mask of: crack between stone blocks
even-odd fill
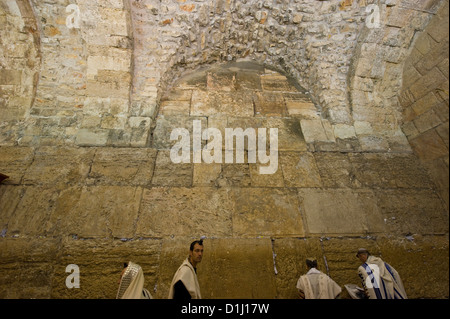
[[[322,252],[323,257],[325,266],[326,266],[327,275],[330,276],[330,273],[328,264],[324,248],[323,241],[323,237],[321,237],[320,240]]]
[[[278,275],[278,271],[276,265],[276,258],[277,254],[275,252],[275,239],[271,238],[271,244],[273,257],[273,261],[274,271],[275,275]]]

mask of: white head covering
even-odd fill
[[[151,299],[151,295],[147,290],[143,288],[144,284],[144,277],[142,267],[130,261],[127,266],[123,275],[121,279],[116,299]]]

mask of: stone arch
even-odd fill
[[[334,123],[350,123],[347,96],[347,80],[346,75],[349,68],[351,55],[356,44],[357,33],[367,14],[357,2],[347,8],[335,2],[316,2],[300,3],[251,1],[247,2],[218,0],[201,4],[192,2],[174,3],[156,3],[150,0],[131,3],[134,26],[141,32],[135,32],[135,56],[143,57],[148,56],[147,60],[139,59],[135,64],[135,82],[139,83],[136,95],[151,96],[150,102],[156,106],[158,97],[174,76],[201,65],[221,62],[234,61],[244,58],[253,60],[257,63],[276,66],[300,81],[301,85],[311,92],[314,100],[325,111],[324,116],[331,119]]]
[[[402,113],[402,129],[409,141],[414,152],[428,170],[437,187],[439,193],[447,206],[447,211],[449,206],[448,160],[449,109],[448,111],[449,99],[448,85],[449,77],[448,61],[449,53],[448,31],[449,21],[449,1],[444,1],[425,29],[418,35],[406,60],[402,71],[403,79],[401,91],[399,95],[399,102]]]
[[[403,66],[413,47],[415,41],[428,24],[439,8],[445,1],[412,1],[378,1],[373,3],[380,9],[380,25],[376,27],[365,24],[360,31],[358,42],[352,59],[352,63],[349,75],[349,97],[352,121],[362,142],[364,148],[370,150],[410,151],[409,144],[401,128],[403,119],[399,98],[403,80]]]
[[[320,120],[321,116],[320,111],[312,101],[309,93],[296,82],[293,78],[278,72],[272,68],[249,61],[238,61],[204,66],[179,76],[166,90],[161,97],[161,101],[155,121],[155,127],[153,133],[152,147],[161,150],[169,150],[176,141],[169,141],[170,131],[176,128],[183,128],[192,129],[193,120],[201,120],[204,127],[221,129],[223,137],[226,127],[234,128],[238,127],[243,129],[252,128],[279,128],[280,140],[279,151],[306,151],[307,147],[300,125],[300,120]]]

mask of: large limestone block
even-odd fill
[[[0,298],[5,299],[26,299],[30,298],[45,299],[50,298],[52,289],[52,278],[54,271],[57,266],[55,262],[57,255],[59,244],[57,239],[48,239],[34,238],[33,240],[25,238],[0,238],[0,267],[1,271],[0,282]]]
[[[388,163],[388,155],[384,153],[377,154],[365,153],[349,153],[349,158],[353,168],[354,178],[360,182],[361,187],[374,188],[396,188],[397,183],[393,177],[392,171]]]
[[[194,90],[192,97],[190,116],[200,116],[223,115],[248,117],[254,115],[253,96],[251,91],[241,91],[229,93],[227,92],[207,92],[200,90]]]
[[[159,261],[161,246],[160,240],[151,240],[147,239],[139,240],[125,241],[109,239],[89,239],[83,240],[66,237],[62,242],[59,252],[59,257],[57,262],[54,267],[54,272],[52,284],[51,298],[58,299],[115,299],[118,291],[118,284],[123,267],[123,263],[131,261],[140,265],[144,274],[144,286],[154,297],[159,269]],[[79,266],[80,276],[80,288],[68,289],[65,283],[67,277],[71,274],[66,272],[66,267],[71,264]]]
[[[301,119],[300,122],[301,127],[306,143],[323,142],[335,142],[335,137],[331,125],[328,121],[319,119]]]
[[[388,154],[386,160],[386,161],[391,172],[391,176],[395,181],[395,183],[398,188],[421,189],[431,189],[435,187],[429,176],[427,171],[416,156],[412,154]]]
[[[329,188],[350,188],[359,186],[359,181],[355,177],[353,172],[353,168],[351,164],[349,159],[348,154],[344,153],[324,152],[314,153],[314,156],[320,177],[324,187]]]
[[[49,220],[47,228],[52,232],[61,235],[75,235],[81,238],[133,238],[135,231],[135,224],[138,217],[138,213],[140,202],[142,195],[142,189],[138,187],[118,186],[87,186],[68,188],[62,191],[56,203],[54,212]]]
[[[157,187],[144,190],[137,226],[137,235],[147,237],[190,236],[194,237],[209,236],[225,237],[231,235],[233,204],[231,197],[230,190],[225,188],[220,189],[199,187],[192,188],[174,187]]]
[[[270,135],[269,137],[270,128],[278,128],[278,151],[307,151],[307,146],[302,131],[299,121],[294,119],[267,118],[262,120],[262,127],[267,129],[267,135],[268,147],[270,146],[269,142]]]
[[[233,214],[233,235],[237,237],[284,236],[288,237],[293,236],[305,236],[299,202],[296,191],[289,189],[267,188],[237,188],[233,190],[233,199],[235,203],[235,210]]]
[[[411,234],[445,234],[448,230],[448,215],[445,206],[435,191],[423,189],[417,190],[410,190],[401,189],[397,190],[378,190],[376,194],[378,205],[385,221],[388,233],[404,236]]]
[[[282,169],[286,187],[321,187],[322,183],[316,163],[315,159],[312,153],[302,152],[282,152],[280,155],[280,161]]]
[[[284,97],[289,116],[295,116],[300,117],[306,119],[320,119],[320,113],[314,104],[311,100],[306,94],[300,93],[284,93]]]
[[[159,150],[170,150],[180,140],[171,140],[171,134],[174,129],[185,129],[189,130],[191,143],[190,146],[192,150],[192,141],[194,133],[193,128],[194,120],[200,120],[202,131],[208,127],[206,117],[172,116],[159,115],[156,120],[156,126],[153,133],[153,147]]]
[[[256,72],[252,72],[240,71],[236,73],[236,85],[235,85],[237,90],[247,90],[260,91],[262,90],[261,81],[260,75]]]
[[[27,171],[23,179],[23,184],[48,185],[55,187],[63,187],[68,184],[75,184],[83,182],[88,174],[95,150],[88,148],[49,147],[43,147],[36,150],[35,159]]]
[[[262,164],[257,163],[257,164],[249,164],[251,183],[251,187],[285,187],[286,184],[284,180],[283,171],[279,163],[278,162],[278,167],[277,171],[273,174],[260,174],[260,169],[268,164]]]
[[[57,190],[53,188],[44,188],[36,186],[29,186],[24,189],[23,196],[9,219],[5,230],[7,236],[31,237],[40,236],[45,236],[50,235],[47,229],[47,223],[53,211],[53,206],[57,200],[58,196]]]
[[[448,149],[446,145],[440,137],[436,130],[430,130],[409,141],[414,151],[419,157],[423,162],[429,162],[447,155],[448,157]]]
[[[261,79],[262,87],[264,91],[275,92],[297,92],[297,90],[289,81],[286,77],[280,74],[272,74],[268,75],[265,75],[261,76]]]
[[[154,172],[152,180],[152,185],[157,186],[191,187],[193,180],[193,176],[194,164],[190,163],[185,164],[183,163],[173,163],[173,162],[170,156],[170,151],[160,150],[157,155],[155,165]]]
[[[9,184],[18,184],[21,182],[26,170],[31,164],[33,160],[34,156],[34,149],[26,147],[16,147],[2,146],[0,149],[0,173],[7,175],[9,178],[3,182]]]
[[[87,184],[106,185],[147,185],[151,184],[157,151],[153,149],[131,148],[97,148],[95,156],[87,180]]]
[[[0,232],[1,236],[6,236],[8,227],[7,226],[9,221],[15,210],[25,193],[25,188],[21,186],[0,185]]]
[[[236,73],[230,70],[222,69],[222,70],[218,69],[216,70],[212,70],[207,72],[206,77],[206,86],[209,91],[224,91],[228,92],[235,91],[236,87]]]
[[[259,129],[266,129],[266,150],[269,151],[271,147],[270,142],[270,128],[278,128],[278,134],[277,138],[278,142],[278,151],[306,151],[307,149],[306,143],[299,123],[296,119],[282,118],[267,118],[263,117],[253,118],[233,117],[229,117],[227,123],[227,128],[234,128],[232,129],[240,128],[244,131],[248,129],[254,129],[257,137]],[[245,146],[247,150],[247,142]],[[275,138],[275,133],[272,134]],[[272,151],[276,151],[274,148]]]
[[[216,186],[216,182],[220,177],[222,173],[222,165],[214,163],[210,164],[202,163],[200,164],[194,164],[193,177],[193,186],[198,187],[207,187]]]
[[[222,238],[224,239],[205,239],[205,254],[202,263],[202,275],[199,279],[203,295],[207,298],[216,299],[236,298],[239,299],[272,299],[276,297],[276,288],[272,246],[270,238],[260,239]]]
[[[83,146],[104,146],[107,144],[109,135],[109,130],[107,129],[93,128],[95,129],[81,129],[77,131],[76,136],[76,145]]]
[[[256,92],[254,99],[255,114],[259,116],[278,117],[287,116],[287,108],[282,94],[275,92]]]
[[[367,190],[327,189],[299,189],[298,192],[300,197],[301,209],[305,219],[305,229],[308,234],[315,235],[325,234],[328,235],[361,235],[370,233],[378,233],[384,231],[384,224],[382,216],[377,206],[376,199],[372,191]]]

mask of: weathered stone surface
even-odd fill
[[[13,184],[18,184],[21,182],[25,172],[31,164],[33,160],[34,156],[34,149],[25,147],[8,147],[4,146],[0,148],[0,172],[10,177],[4,183]]]
[[[235,209],[233,213],[233,235],[237,237],[247,237],[278,236],[282,234],[285,236],[304,236],[303,224],[299,207],[299,202],[295,191],[288,189],[258,188],[241,188],[239,189],[233,189],[233,199],[235,203]]]
[[[193,181],[193,187],[209,187],[216,186],[217,181],[221,175],[222,171],[222,164],[208,164],[203,163],[199,164],[194,164]]]
[[[283,172],[286,187],[302,187],[306,188],[321,187],[322,185],[321,178],[318,171],[314,157],[312,154],[304,152],[303,153],[285,152],[280,152],[280,165]]]
[[[302,131],[304,135],[306,143],[312,143],[317,141],[320,142],[335,142],[335,137],[331,130],[331,125],[328,129],[329,124],[326,121],[318,119],[318,120],[312,119],[314,120],[309,120],[303,119],[305,120],[300,120]]]
[[[55,270],[59,265],[56,263],[59,246],[58,240],[52,239],[35,238],[31,240],[27,238],[0,238],[0,253],[2,272],[0,279],[0,297],[3,299],[27,299],[31,298],[44,299],[50,298],[53,285],[52,280],[52,276]]]
[[[269,75],[264,75],[261,77],[261,81],[263,90],[267,91],[282,92],[296,92],[297,90],[296,88],[289,83],[287,78],[284,76],[277,74]]]
[[[33,163],[29,167],[23,180],[23,184],[48,185],[55,187],[62,187],[68,184],[76,184],[84,181],[88,174],[94,155],[94,150],[87,148],[63,148],[43,147],[36,150]]]
[[[423,162],[428,162],[441,157],[448,155],[448,151],[444,143],[440,137],[435,130],[430,130],[419,136],[411,140],[410,141],[411,145],[415,152]]]
[[[278,161],[278,168],[274,174],[261,174],[260,171],[261,167],[267,166],[266,164],[262,165],[263,164],[249,164],[250,171],[251,185],[253,187],[285,187],[286,184],[284,180],[282,167]],[[277,160],[280,161],[280,159]]]
[[[262,122],[263,127],[267,128],[267,138],[268,144],[267,148],[268,150],[270,145],[269,143],[270,139],[269,130],[271,128],[278,128],[278,149],[280,152],[285,151],[306,151],[307,149],[306,143],[301,129],[300,124],[297,120],[293,119],[288,119],[268,118]]]
[[[287,111],[286,104],[281,93],[276,93],[260,92],[262,93],[257,92],[254,98],[255,113],[257,116],[280,117],[287,115]]]
[[[13,214],[25,193],[25,189],[21,186],[17,186],[1,185],[0,188],[0,221],[1,233],[4,238],[8,230],[8,224]]]
[[[131,261],[138,264],[142,267],[145,281],[144,286],[154,297],[157,286],[157,282],[161,249],[161,241],[148,239],[129,241],[125,241],[106,239],[84,240],[69,237],[64,239],[60,247],[58,261],[53,270],[51,298],[58,299],[115,299],[117,294],[118,284],[124,263]],[[66,265],[74,264],[79,267],[80,275],[80,288],[76,289],[68,289],[64,283],[69,273],[65,273]]]
[[[177,164],[173,162],[170,156],[170,151],[164,151],[158,151],[156,159],[154,171],[152,181],[152,185],[159,186],[167,186],[178,187],[176,186],[191,187],[193,180],[193,174],[194,164],[190,163],[185,164],[183,163]],[[192,160],[192,153],[191,158]]]
[[[201,120],[202,131],[208,127],[207,122],[207,118],[203,117],[174,116],[164,116],[162,115],[157,117],[156,122],[156,126],[153,133],[153,142],[152,147],[158,149],[163,150],[167,150],[172,148],[180,140],[175,140],[171,141],[170,137],[173,130],[178,128],[183,129],[187,129],[190,134],[190,139],[192,142],[193,134],[193,126],[194,120]],[[192,150],[192,143],[190,146]]]
[[[159,114],[171,116],[169,115],[178,115],[189,116],[191,107],[191,105],[190,101],[163,101],[161,104]]]
[[[107,144],[109,133],[109,131],[105,129],[83,129],[79,130],[76,136],[76,144],[82,146],[104,146]]]
[[[241,91],[231,93],[221,92],[206,92],[199,90],[195,90],[193,93],[190,114],[194,116],[226,115],[231,116],[240,116],[245,117],[254,115],[253,98],[251,92]]]
[[[376,188],[396,188],[396,181],[393,179],[392,172],[387,164],[388,158],[386,154],[375,154],[365,153],[361,154],[357,153],[351,153],[348,155],[354,169],[353,173],[356,179],[361,185],[361,187]]]
[[[326,190],[318,189],[299,189],[300,203],[300,208],[304,215],[307,234],[313,234],[322,235],[326,234],[345,235],[360,235],[383,232],[385,230],[381,213],[378,208],[375,196],[372,191],[364,190],[340,190],[330,189]]]
[[[199,278],[199,282],[202,290],[202,295],[209,299],[222,299],[230,297],[242,299],[273,299],[276,295],[276,290],[273,259],[272,244],[270,239],[240,239],[207,239],[205,242],[205,256],[200,267],[202,272]],[[243,279],[239,285],[236,285],[235,276],[236,272],[242,272]],[[255,264],[254,260],[260,260],[260,263]]]
[[[54,211],[51,216],[47,227],[51,233],[62,235],[75,235],[81,238],[133,238],[135,234],[135,230],[143,189],[138,187],[99,186],[93,187],[75,187],[64,190],[56,202]]]
[[[93,160],[91,169],[87,178],[87,184],[104,185],[150,185],[153,174],[157,152],[156,150],[152,149],[111,148],[98,148]]]
[[[360,185],[353,172],[353,167],[347,154],[337,153],[331,153],[323,152],[321,153],[315,153],[314,156],[320,178],[322,183],[324,187],[329,188],[340,188],[357,187]]]
[[[289,116],[298,116],[302,118],[309,119],[320,119],[320,113],[316,107],[309,98],[305,94],[301,93],[287,93],[283,95],[285,100],[288,113]]]
[[[200,188],[158,187],[144,190],[143,196],[136,233],[138,236],[151,237],[185,236],[192,237],[208,236],[221,237],[231,236],[233,205],[229,189]]]
[[[448,215],[445,207],[438,197],[433,191],[429,190],[405,191],[407,190],[392,190],[388,191],[377,191],[376,194],[378,205],[383,216],[387,229],[390,233],[394,233],[406,235],[411,234],[438,234],[446,232],[448,221]]]
[[[52,213],[56,200],[57,202],[58,194],[54,188],[30,187],[25,187],[23,196],[10,217],[7,223],[6,230],[6,234],[9,236],[31,237],[51,235],[52,234],[47,232],[46,225]]]
[[[222,164],[222,171],[217,181],[217,185],[221,187],[247,187],[251,186],[250,164],[245,163],[243,164]]]

